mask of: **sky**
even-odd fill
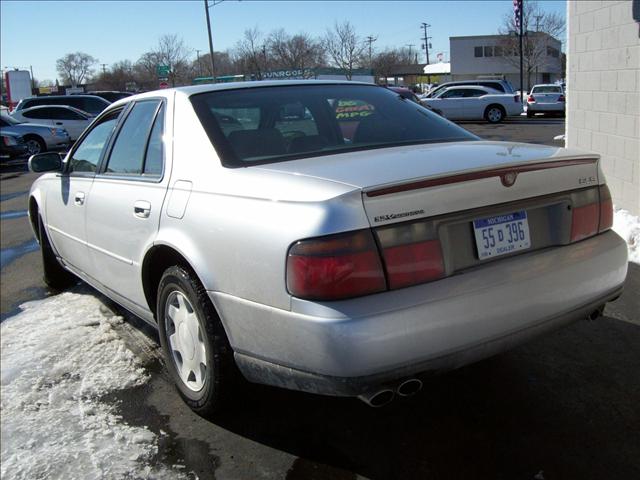
[[[55,61],[67,53],[81,51],[91,55],[108,66],[125,58],[134,62],[144,53],[152,49],[163,34],[178,34],[192,51],[192,57],[196,59],[196,48],[203,53],[209,51],[203,0],[163,1],[32,1],[0,0],[0,67],[27,69],[31,66],[37,80],[54,80],[56,76]],[[302,32],[319,37],[336,22],[351,21],[360,37],[377,36],[374,49],[414,45],[413,49],[421,48],[422,22],[430,24],[428,35],[432,37],[430,55],[443,52],[448,60],[449,36],[479,35],[496,33],[505,14],[512,12],[512,0],[480,1],[311,1],[227,0],[210,8],[214,48],[217,52],[232,48],[242,36],[245,29],[257,27],[264,33],[283,27],[290,35]],[[557,12],[565,16],[566,0],[548,0],[539,2],[546,11]],[[418,58],[421,63],[425,61],[423,50]]]

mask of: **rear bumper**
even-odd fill
[[[535,103],[533,104],[528,104],[527,109],[530,113],[557,112],[565,112],[565,103]]]
[[[540,334],[585,316],[605,302],[618,296],[626,276],[627,264],[626,243],[612,231],[572,245],[535,252],[484,265],[440,281],[351,300],[321,304],[292,298],[292,311],[276,309],[220,293],[210,292],[210,296],[220,313],[241,370],[249,380],[294,389],[334,395],[357,395],[379,385],[422,372],[433,372],[453,369],[507,349]]]

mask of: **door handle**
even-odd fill
[[[150,202],[139,200],[134,203],[134,215],[140,218],[147,218],[150,216],[151,206]]]
[[[75,197],[75,202],[74,200],[75,205],[83,206],[85,200],[85,196],[84,192],[76,192]]]

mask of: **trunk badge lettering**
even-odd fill
[[[506,187],[510,187],[513,186],[517,178],[518,173],[514,171],[512,172],[508,172],[500,176],[502,185]]]

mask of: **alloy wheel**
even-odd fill
[[[207,368],[206,344],[197,314],[186,296],[181,292],[176,290],[170,293],[167,299],[165,310],[166,334],[167,340],[176,369],[182,382],[192,391],[199,391],[204,387]]]

